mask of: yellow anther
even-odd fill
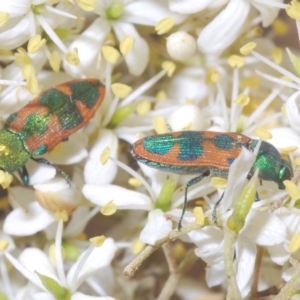
[[[300,76],[300,61],[299,57],[293,54],[290,50],[290,49],[287,48],[287,52],[289,56],[291,62],[298,76]]]
[[[172,77],[173,74],[176,68],[176,64],[174,62],[170,61],[164,61],[162,64],[162,68],[167,71],[167,73],[168,77]]]
[[[300,3],[296,0],[292,0],[286,7],[286,12],[290,18],[297,20],[300,20]]]
[[[25,79],[29,79],[31,76],[35,76],[35,71],[34,67],[30,64],[26,65],[22,68],[22,75]]]
[[[283,104],[281,107],[281,112],[284,117],[287,118],[286,104]]]
[[[259,87],[260,79],[258,76],[252,76],[250,77],[246,77],[241,79],[241,88],[245,88],[249,87],[253,88],[257,88]]]
[[[102,246],[105,240],[105,236],[103,235],[99,236],[97,236],[89,239],[92,244],[93,242],[94,247],[96,247],[97,248]]]
[[[111,46],[103,46],[101,49],[102,54],[106,61],[112,64],[115,64],[121,56],[119,51],[113,47]]]
[[[283,154],[289,154],[294,152],[299,148],[296,146],[289,146],[291,147],[279,148],[277,149]]]
[[[102,152],[100,156],[100,161],[102,165],[105,165],[110,157],[110,148],[107,146]]]
[[[20,48],[17,49],[17,53],[14,54],[16,63],[21,66],[27,65],[28,64],[32,64],[32,61],[25,49],[24,49],[20,47]]]
[[[9,247],[9,243],[10,244],[8,240],[0,240],[0,250],[1,252],[5,250]]]
[[[110,201],[104,206],[100,209],[100,211],[102,214],[107,216],[112,215],[117,211],[117,207],[114,201],[112,200]]]
[[[3,189],[4,189],[8,188],[13,180],[13,176],[10,173],[2,171],[1,169],[0,171],[0,183]]]
[[[250,97],[247,95],[242,93],[233,101],[237,104],[241,106],[245,106],[249,104],[250,100]]]
[[[292,82],[293,81],[290,77],[283,75],[285,76],[282,76],[278,77],[282,80],[284,80],[288,82]]]
[[[287,34],[289,30],[287,23],[282,19],[276,18],[272,24],[273,29],[276,34],[280,36],[283,36]]]
[[[129,177],[128,184],[133,187],[138,187],[142,186],[142,184],[138,179],[131,177],[130,179]]]
[[[41,49],[46,43],[46,39],[42,39],[41,36],[42,35],[36,35],[32,37],[31,37],[28,43],[27,49],[28,51],[28,53],[34,53]]]
[[[63,222],[67,222],[69,218],[68,214],[66,210],[61,210],[63,211],[56,211],[54,215],[54,216],[57,221],[62,220]]]
[[[50,65],[52,68],[54,72],[59,72],[61,63],[61,58],[58,52],[59,51],[53,51],[50,56],[49,61]]]
[[[279,47],[274,47],[272,51],[272,56],[275,63],[279,65],[280,64],[281,64],[283,57],[283,52],[281,48]]]
[[[168,96],[165,90],[159,90],[156,94],[156,98],[158,102],[166,100],[168,97]]]
[[[212,83],[216,83],[220,81],[220,75],[216,68],[214,67],[212,67],[208,69],[206,76],[206,82],[207,84]]]
[[[123,84],[119,83],[115,83],[111,85],[111,88],[114,95],[120,98],[124,98],[126,97],[132,92],[132,88],[130,86]]]
[[[289,180],[285,180],[284,182],[283,180],[283,185],[284,184],[286,188],[288,193],[292,199],[296,200],[300,199],[300,192],[297,186],[296,185],[296,184]]]
[[[158,35],[160,35],[164,34],[168,32],[174,27],[175,21],[173,18],[169,17],[161,20],[156,24],[155,29]]]
[[[5,12],[0,12],[0,28],[4,27],[4,26],[7,22],[10,16],[9,13]]]
[[[291,240],[289,245],[289,249],[288,249],[290,253],[295,253],[298,249],[299,251],[300,245],[300,234],[298,233],[294,235]]]
[[[143,100],[139,102],[136,107],[136,111],[138,115],[144,115],[148,113],[151,109],[151,102],[147,100]]]
[[[260,138],[261,140],[265,140],[264,141],[272,138],[272,135],[269,131],[262,127],[258,127],[254,129],[254,134]]]
[[[201,226],[203,226],[205,222],[204,222],[205,220],[203,211],[202,207],[201,207],[198,206],[193,209],[193,213],[195,217],[197,223]]]
[[[97,0],[76,0],[77,3],[79,7],[86,11],[92,11],[96,8],[97,2]]]
[[[154,130],[159,134],[167,133],[168,131],[165,120],[164,120],[163,116],[159,115],[155,116],[154,116],[152,120],[154,126]]]
[[[131,246],[131,252],[135,255],[139,254],[145,247],[146,245],[138,239],[134,239]]]
[[[245,65],[245,59],[243,57],[236,55],[231,55],[228,59],[228,64],[233,68],[240,68]]]
[[[251,42],[247,44],[240,48],[240,53],[243,55],[247,55],[251,53],[252,51],[257,45],[255,42]]]
[[[26,83],[28,91],[32,94],[34,94],[38,91],[38,87],[39,87],[37,79],[35,75],[32,75],[27,78],[27,82]]]
[[[128,54],[132,49],[134,45],[135,41],[135,38],[131,36],[127,36],[125,37],[124,37],[120,44],[120,52],[124,55]]]
[[[226,187],[227,183],[227,179],[219,177],[211,177],[211,185],[216,188],[224,189]]]
[[[55,245],[53,244],[51,244],[48,250],[50,261],[54,264],[56,264],[56,260],[55,249]]]
[[[294,161],[295,166],[300,166],[300,157],[297,157]]]
[[[66,59],[69,64],[72,65],[76,66],[79,65],[80,61],[78,54],[78,50],[79,49],[75,48],[71,51],[73,52],[68,52],[65,56]]]

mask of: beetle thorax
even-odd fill
[[[4,171],[11,172],[15,171],[19,169],[24,166],[27,161],[30,157],[30,155],[24,148],[22,140],[15,134],[10,132],[4,128],[0,130],[0,166]]]

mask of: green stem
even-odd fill
[[[226,228],[224,234],[224,262],[225,270],[227,274],[228,282],[228,289],[227,300],[242,300],[242,297],[237,284],[236,279],[236,273],[235,273],[233,260],[234,254],[234,246],[237,236],[235,232],[230,230]]]

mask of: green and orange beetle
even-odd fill
[[[26,187],[29,183],[29,176],[25,166],[26,162],[31,159],[42,164],[51,165],[68,180],[68,176],[62,170],[45,159],[32,157],[41,155],[53,149],[59,143],[67,140],[69,136],[77,131],[85,125],[94,115],[97,109],[103,100],[105,93],[105,87],[99,80],[90,78],[69,81],[44,91],[19,111],[9,116],[5,123],[4,128],[0,130],[0,168],[5,171],[10,173],[15,171],[19,171],[21,179]]]
[[[240,153],[243,147],[253,152],[259,140],[252,139],[244,135],[236,133],[229,133],[202,131],[184,131],[180,132],[173,132],[154,136],[150,136],[139,140],[133,144],[132,153],[133,157],[140,162],[154,168],[165,171],[181,174],[196,174],[198,175],[186,183],[183,212],[178,225],[180,229],[183,216],[186,209],[188,188],[200,181],[205,177],[220,177],[227,178],[230,166]],[[279,189],[286,189],[282,181],[291,179],[293,175],[292,167],[289,162],[281,158],[280,154],[276,148],[268,142],[262,141],[254,164],[248,175],[249,179],[254,173],[257,167],[259,170],[259,179],[269,181],[273,181],[277,183]]]

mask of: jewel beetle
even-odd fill
[[[132,155],[138,161],[156,169],[181,174],[197,174],[197,176],[188,181],[185,188],[185,196],[183,210],[178,226],[179,230],[183,216],[186,209],[187,201],[187,192],[189,187],[202,180],[205,176],[227,178],[230,166],[235,159],[237,158],[243,147],[253,152],[259,140],[252,139],[244,135],[236,133],[227,133],[204,131],[180,131],[146,137],[139,140],[132,145]],[[259,179],[277,183],[279,189],[286,189],[282,181],[291,179],[293,175],[292,167],[288,161],[281,158],[279,151],[272,145],[268,142],[262,141],[254,164],[248,175],[249,179],[254,173],[257,167],[259,170]]]
[[[26,162],[31,159],[42,164],[51,165],[69,181],[67,174],[47,160],[42,158],[34,158],[34,156],[41,155],[53,149],[59,143],[67,140],[69,136],[77,131],[87,123],[94,115],[105,95],[105,87],[99,80],[89,78],[87,79],[78,79],[63,83],[44,91],[17,112],[9,116],[0,132],[0,168],[7,172],[19,171],[20,176],[24,185],[28,187],[29,181],[29,176],[25,166]]]

